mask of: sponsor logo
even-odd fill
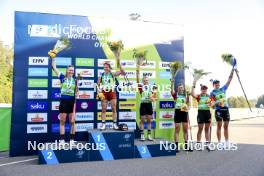
[[[126,71],[127,78],[136,78],[136,71],[134,71],[128,70],[130,71]]]
[[[160,71],[159,74],[160,78],[170,79],[169,78],[171,77],[171,73],[168,71]]]
[[[160,93],[159,91],[159,95],[160,99],[170,99],[174,98],[172,97],[170,92],[161,91]]]
[[[32,88],[33,87],[45,88],[48,87],[48,79],[28,79],[28,87]]]
[[[96,105],[94,101],[82,101],[78,100],[76,103],[77,111],[87,110],[91,110],[96,109]]]
[[[54,89],[56,90],[52,90],[52,98],[55,99],[59,99],[61,97],[60,93],[60,89]]]
[[[174,101],[160,101],[160,108],[166,109],[173,108],[174,108]]]
[[[57,57],[55,58],[56,62],[56,65],[59,66],[67,66],[72,65],[72,58],[68,57]]]
[[[154,79],[156,78],[156,72],[154,71],[140,71],[140,76],[141,78],[146,77]]]
[[[159,68],[162,69],[170,69],[170,64],[172,63],[168,62],[160,62],[159,64]]]
[[[160,111],[160,118],[163,119],[172,119],[174,116],[174,111]]]
[[[174,122],[171,121],[171,122],[164,121],[160,121],[159,124],[159,128],[162,129],[169,129],[174,128]]]
[[[78,121],[85,121],[94,120],[94,113],[92,112],[77,112],[75,116],[75,120]]]
[[[48,60],[49,62],[48,57],[29,57],[29,61],[28,64],[31,65],[48,65]]]
[[[66,68],[56,68],[58,69],[60,73],[65,74],[66,72]],[[58,76],[52,69],[52,77],[58,77]]]
[[[115,67],[116,64],[114,63],[116,63],[115,60],[105,59],[98,59],[98,67],[103,67],[103,65],[105,62],[109,62],[111,66],[111,67]]]
[[[111,129],[110,128],[112,129],[113,127],[113,123],[109,122],[106,122],[105,124],[107,129]],[[98,130],[102,125],[102,123],[98,123],[97,126]]]
[[[40,77],[44,76],[48,76],[48,68],[28,68],[28,76],[33,76],[31,77],[36,76]]]
[[[37,102],[29,101],[28,104],[28,110],[32,111],[41,110],[45,111],[48,110],[48,103],[46,102]]]
[[[135,61],[131,60],[122,60],[124,59],[120,60],[120,63],[122,67],[127,68],[136,68],[136,64]]]
[[[112,112],[106,112],[106,120],[112,120]],[[99,112],[97,114],[97,118],[98,120],[102,120],[101,114],[103,113]]]
[[[60,102],[58,101],[54,101],[56,102],[52,102],[52,110],[59,110],[59,108]]]
[[[31,124],[27,125],[27,134],[34,133],[47,133],[47,124]]]
[[[27,113],[27,122],[47,122],[47,113]]]
[[[52,132],[55,133],[59,133],[60,129],[60,125],[58,124],[52,124]],[[65,126],[65,132],[70,132],[70,124],[66,123]]]
[[[61,87],[61,83],[59,79],[52,79],[52,88],[60,88]]]
[[[77,77],[79,73],[81,77],[94,77],[94,69],[76,69],[76,77]]]
[[[76,58],[76,66],[87,66],[94,67],[94,59],[92,58]]]
[[[148,61],[145,63],[146,64],[140,67],[144,69],[145,68],[151,68],[155,69],[156,67],[156,61]]]
[[[135,99],[136,97],[136,93],[134,92],[119,92],[119,98],[122,99]]]
[[[86,152],[82,150],[78,150],[76,154],[76,157],[80,159],[82,159],[84,157],[85,153]]]
[[[136,118],[136,112],[132,111],[133,112],[119,112],[119,120],[135,120]]]
[[[47,99],[48,97],[48,91],[46,90],[28,90],[28,99]]]
[[[79,80],[79,86],[77,87],[82,88],[94,88],[94,80]]]
[[[76,132],[86,132],[90,129],[93,129],[94,128],[94,124],[92,123],[76,123]]]
[[[136,109],[136,102],[132,101],[120,101],[119,104],[119,109]]]
[[[69,38],[75,39],[92,40],[97,40],[97,39],[96,35],[92,35],[90,34],[95,34],[91,27],[86,25],[85,26],[73,25],[67,25],[65,26],[61,24],[55,24],[51,25],[45,24],[47,25],[31,24],[33,25],[28,25],[28,35],[31,37],[53,37],[57,38],[61,36],[66,36]]]
[[[101,101],[98,101],[97,104],[97,108],[98,110],[102,110]],[[111,110],[111,105],[108,101],[107,106],[107,110]]]
[[[119,122],[120,125],[122,123],[127,125],[129,130],[135,130],[136,128],[136,122]]]
[[[92,91],[79,91],[78,94],[78,99],[94,99],[94,92]]]

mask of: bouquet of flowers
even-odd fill
[[[236,65],[236,60],[232,54],[227,54],[229,53],[225,54],[222,54],[221,56],[224,62],[225,62],[232,66]]]
[[[58,53],[65,49],[71,48],[70,47],[70,43],[69,39],[65,37],[62,37],[58,40],[57,41],[53,49],[48,52],[48,54],[51,58],[55,58]]]
[[[176,76],[178,72],[182,67],[182,63],[180,61],[176,61],[170,64],[170,70],[172,79],[174,79]]]
[[[121,52],[124,48],[124,46],[121,40],[117,41],[111,41],[107,42],[108,45],[110,49],[114,54],[117,60],[117,67],[120,68],[120,54]]]
[[[202,69],[193,69],[193,73],[194,81],[196,82],[204,76],[208,75],[209,73],[210,75],[210,72],[206,72]]]
[[[147,56],[147,50],[144,50],[140,51],[136,49],[134,49],[133,52],[133,58],[137,59],[136,60],[137,65],[139,65],[140,66],[145,64],[146,62],[147,64],[146,54]]]

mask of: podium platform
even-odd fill
[[[152,141],[140,141],[137,139],[135,137],[134,131],[122,131],[108,130],[104,131],[94,130],[89,130],[88,133],[88,137],[87,141],[78,141],[76,146],[71,148],[68,146],[63,148],[59,148],[55,149],[50,147],[39,151],[39,164],[54,164],[75,162],[94,161],[116,160],[121,159],[146,158],[165,156],[175,156],[177,151],[166,149],[161,149],[160,144],[161,142],[165,143],[165,140],[159,139]]]

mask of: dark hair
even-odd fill
[[[104,62],[103,66],[104,65],[108,65],[111,70],[112,68],[109,62]]]
[[[209,88],[205,85],[200,84],[201,88],[201,90],[207,89]]]

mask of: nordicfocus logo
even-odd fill
[[[28,113],[27,116],[27,122],[47,122],[47,113]]]
[[[174,143],[171,143],[167,141],[160,141],[160,150],[172,151],[175,150],[180,150],[182,149],[187,151],[192,150],[196,150],[200,151],[205,150],[211,151],[212,150],[216,150],[223,151],[221,150],[230,151],[234,151],[238,150],[238,146],[236,143],[232,143],[226,142],[228,143],[223,143],[203,142],[199,143],[191,141],[188,141],[187,145],[184,144],[186,143],[179,143],[178,146]]]
[[[61,24],[48,25],[32,24],[33,25],[28,25],[28,35],[31,37],[56,37],[66,36],[71,39],[75,39],[92,40],[98,40],[98,39],[95,34],[95,33],[90,26],[82,26],[76,25],[74,24],[65,26]],[[95,35],[90,35],[93,34]]]
[[[48,97],[48,91],[46,90],[28,90],[28,99],[47,99]]]
[[[39,125],[33,124],[29,124],[31,125],[27,125],[27,132],[28,134],[33,133],[47,133],[47,124],[37,124]]]
[[[48,57],[29,57],[29,63],[27,64],[32,65],[48,65]]]

